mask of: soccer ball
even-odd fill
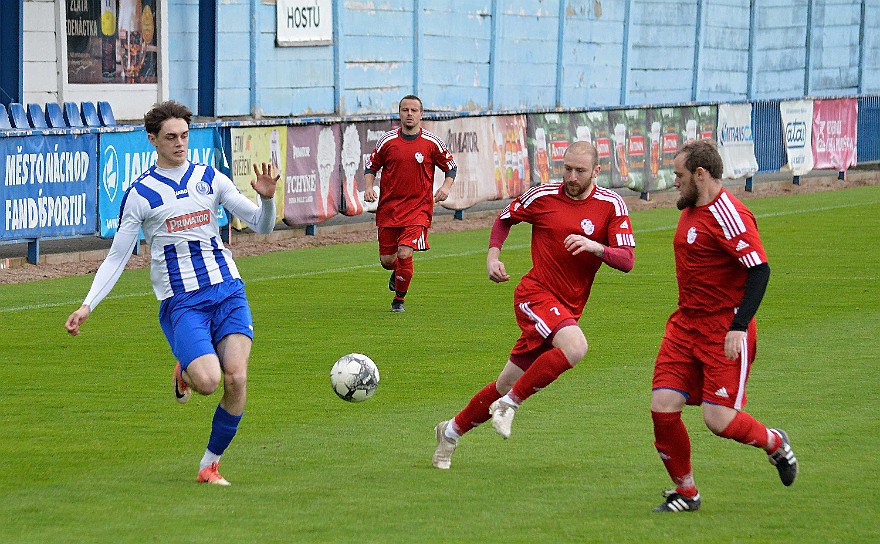
[[[379,386],[380,376],[378,368],[370,358],[363,354],[354,353],[343,356],[334,363],[330,374],[330,382],[336,395],[347,402],[363,402],[373,396]]]

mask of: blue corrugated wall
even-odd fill
[[[784,141],[783,127],[782,127],[779,101],[760,100],[753,103],[752,129],[755,146],[755,151],[760,173],[772,172],[777,171],[787,162]]]
[[[874,96],[872,97],[860,97],[858,105],[858,126],[857,159],[859,163],[872,162],[880,161],[880,97]]]

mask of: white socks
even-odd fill
[[[204,455],[200,463],[200,470],[208,467],[214,463],[219,463],[221,456],[213,453],[208,450],[206,450]]]

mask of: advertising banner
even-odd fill
[[[612,187],[626,187],[637,192],[646,191],[646,144],[647,140],[646,117],[646,111],[641,109],[609,111],[609,124],[611,128],[612,146]]]
[[[757,160],[755,155],[752,128],[752,103],[744,104],[722,104],[718,106],[718,150],[724,163],[723,177],[729,179],[745,178],[754,175],[758,170]]]
[[[572,138],[570,114],[566,113],[527,114],[527,130],[529,146],[529,161],[531,168],[531,179],[537,184],[561,181],[564,169],[563,156]]]
[[[343,177],[342,182],[342,196],[339,210],[347,216],[356,216],[366,211],[375,212],[377,202],[365,203],[363,197],[365,189],[364,180],[364,165],[366,160],[375,148],[378,141],[385,132],[391,130],[393,124],[389,121],[375,121],[345,124],[341,125],[342,139],[340,158]],[[377,187],[381,180],[381,169],[376,175],[376,181]]]
[[[230,127],[230,133],[232,144],[232,162],[231,177],[241,193],[259,205],[259,197],[251,186],[251,182],[255,177],[253,164],[271,163],[278,174],[286,172],[287,126],[271,126],[269,127]],[[284,182],[279,180],[275,196],[277,220],[281,220],[283,216],[284,196]],[[240,219],[232,218],[232,227],[239,230],[247,227]]]
[[[698,133],[698,138],[705,139],[716,140],[717,136],[718,116],[717,106],[712,105],[696,106]]]
[[[794,176],[799,176],[808,173],[813,169],[812,138],[813,100],[797,100],[795,101],[781,101],[780,106],[781,118],[785,141],[787,160],[787,166]]]
[[[450,120],[426,123],[425,128],[446,142],[447,148],[452,155],[458,168],[457,175],[447,200],[439,204],[447,209],[460,210],[466,209],[478,203],[498,198],[498,172],[495,168],[494,159],[500,156],[495,149],[496,135],[492,135],[492,129],[503,130],[510,149],[518,148],[518,155],[512,152],[510,164],[511,176],[507,179],[515,184],[508,187],[508,191],[522,191],[527,182],[526,169],[522,144],[524,140],[524,116],[518,115],[501,118],[479,117],[461,117]],[[434,187],[435,192],[442,184],[446,175],[439,168],[435,168]],[[492,156],[487,152],[490,148],[494,149]],[[514,146],[514,141],[520,142],[518,146]]]
[[[815,100],[813,108],[812,131],[813,139],[812,143],[815,168],[820,169],[835,169],[839,171],[844,171],[850,166],[857,165],[857,126],[858,104],[857,99],[834,99],[830,100]]]
[[[327,126],[318,125],[304,126],[289,126],[287,140],[287,157],[284,194],[283,220],[287,225],[296,226],[313,225],[337,215],[341,196],[341,188],[340,169],[338,164],[341,135],[339,124]]]
[[[65,25],[67,44],[67,61],[68,83],[77,84],[157,84],[158,56],[159,14],[157,8],[163,2],[154,0],[68,0],[65,4]]]
[[[98,235],[103,238],[112,238],[117,230],[122,199],[132,182],[156,163],[156,148],[149,142],[146,132],[143,128],[129,132],[109,132],[100,134],[98,155],[100,167],[100,173],[98,177]],[[189,130],[189,138],[188,161],[218,166],[215,159],[225,162],[219,152],[219,137],[215,128],[198,128]],[[221,227],[229,223],[222,208],[217,218]]]
[[[0,139],[0,176],[3,180],[2,203],[0,225],[0,240],[15,240],[33,238],[90,235],[95,233],[95,223],[97,166],[94,160],[97,148],[97,137],[93,134],[38,136]]]
[[[600,172],[595,181],[600,186],[607,188],[611,187],[611,139],[609,129],[608,111],[595,111],[594,112],[574,113],[570,115],[572,127],[569,132],[574,135],[574,141],[590,141],[596,148],[601,168]]]
[[[673,187],[675,177],[674,170],[674,157],[679,148],[681,119],[681,109],[670,107],[650,109],[647,113],[651,146],[649,172],[649,185],[652,191],[661,191]]]

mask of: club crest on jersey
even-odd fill
[[[414,156],[416,160],[419,164],[423,163],[424,159],[424,155],[420,152],[416,152]]]
[[[210,194],[211,190],[211,186],[204,181],[200,181],[195,185],[195,190],[198,194],[203,195]]]
[[[588,235],[592,235],[595,230],[595,226],[590,219],[583,219],[580,224],[580,225],[584,232]]]
[[[208,209],[188,214],[167,219],[166,224],[167,230],[172,233],[191,229],[206,225],[210,223],[211,216]]]
[[[687,235],[687,242],[692,245],[695,241],[697,236],[697,231],[695,227],[692,227],[688,230]]]

